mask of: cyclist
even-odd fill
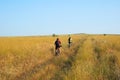
[[[54,44],[55,44],[55,55],[58,55],[60,52],[60,47],[62,47],[61,44],[61,40],[60,42],[59,38],[57,38]]]
[[[70,49],[72,42],[72,38],[70,36],[68,39],[68,46]]]

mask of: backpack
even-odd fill
[[[58,48],[59,46],[59,42],[57,41],[55,41],[55,44]]]
[[[55,41],[55,45],[58,47],[62,47],[62,46],[59,41]]]

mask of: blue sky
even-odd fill
[[[57,34],[62,34],[79,33],[104,34],[102,33],[115,34],[120,34],[120,0],[0,0],[0,36],[14,36],[41,35],[50,35],[54,33]]]

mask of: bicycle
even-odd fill
[[[60,53],[60,49],[58,47],[55,51],[55,56],[58,56]]]
[[[68,44],[68,48],[70,48],[72,44],[72,42],[69,42]]]

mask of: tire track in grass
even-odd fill
[[[94,50],[93,52],[94,49],[91,39],[90,35],[88,38],[87,36],[87,38],[84,42],[82,46],[78,49],[77,55],[75,56],[75,60],[71,69],[68,74],[64,77],[64,80],[94,80],[92,77],[92,73],[91,75],[94,65],[94,60],[95,56],[94,55]]]
[[[20,75],[15,77],[13,80],[33,80],[35,74],[36,76],[37,72],[39,75],[40,80],[44,80],[45,75],[47,75],[47,72],[50,71],[49,65],[53,65],[56,63],[54,62],[58,60],[55,60],[59,57],[58,56],[56,57],[54,56],[44,62],[41,63],[36,65],[30,69],[30,70],[20,74]],[[46,70],[49,70],[44,72],[46,73],[43,73],[43,70],[47,69],[45,68],[49,68]],[[38,73],[42,73],[43,74],[40,74]],[[36,80],[38,80],[37,78]]]
[[[35,65],[35,66],[28,71],[27,71],[23,73],[18,76],[17,76],[12,80],[46,80],[47,78],[47,80],[51,79],[52,80],[57,80],[52,77],[56,76],[56,73],[59,72],[60,69],[63,68],[64,68],[64,71],[67,72],[67,71],[71,66],[71,61],[73,57],[77,51],[78,47],[79,49],[78,45],[79,44],[75,45],[74,50],[75,48],[74,53],[70,53],[70,54],[65,52],[64,50],[64,56],[62,55],[56,57],[54,56],[49,59],[46,61],[40,64]],[[49,69],[49,66],[52,65],[55,67],[54,69],[50,67]],[[54,75],[50,75],[50,76],[49,78],[49,74],[52,74]],[[68,59],[63,59],[66,57]],[[73,52],[72,50],[71,52]],[[59,76],[58,78],[60,78]],[[55,69],[57,70],[54,70]]]
[[[65,54],[58,57],[56,57],[56,59],[52,62],[54,66],[55,65],[56,69],[55,71],[52,71],[53,72],[53,75],[50,78],[42,78],[40,77],[39,80],[62,80],[64,75],[68,72],[69,69],[70,69],[70,67],[73,66],[71,65],[71,61],[72,61],[73,57],[76,53],[75,53],[79,47],[78,43],[77,45],[75,44],[75,46],[70,49],[74,49],[74,51],[69,49],[66,49],[71,51],[69,51],[70,53],[67,52],[67,51],[62,52]],[[46,77],[49,76],[49,74],[52,74],[50,73],[51,71],[48,72],[47,74],[43,74],[42,76],[46,76]],[[65,58],[67,58],[65,59]],[[82,41],[82,40],[81,40]],[[66,56],[66,57],[65,56]]]
[[[79,40],[78,44],[77,45],[74,49],[74,50],[73,54],[69,56],[67,60],[62,63],[64,63],[59,69],[59,71],[58,69],[54,75],[50,80],[64,80],[64,75],[65,77],[68,73],[70,69],[71,71],[71,68],[73,64],[72,64],[74,61],[79,49],[86,40],[86,38]]]

